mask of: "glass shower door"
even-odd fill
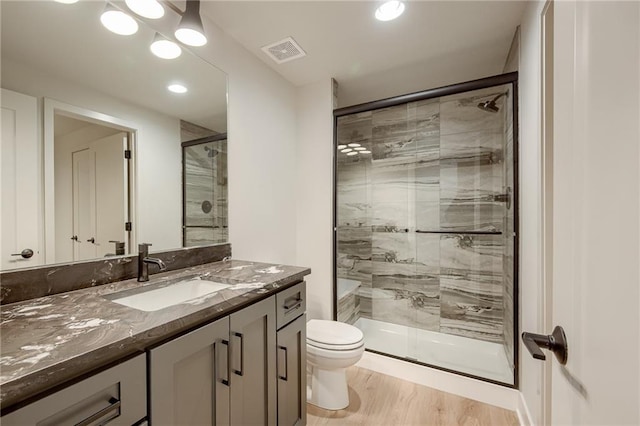
[[[336,193],[337,319],[354,324],[364,332],[366,349],[506,384],[515,384],[514,340],[515,254],[515,141],[513,106],[513,85],[508,83],[439,97],[431,97],[392,105],[346,114],[337,116]]]
[[[226,138],[207,138],[189,143],[188,146],[183,146],[183,188],[184,192],[183,201],[183,246],[187,247],[226,242],[228,241],[227,211],[227,145]]]

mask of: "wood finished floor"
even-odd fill
[[[516,413],[508,410],[471,400],[358,367],[352,367],[347,370],[349,389],[350,405],[347,409],[336,411],[324,410],[310,404],[308,406],[307,426],[336,425],[383,425],[387,426],[424,425],[460,425],[464,426],[501,425],[519,425]]]

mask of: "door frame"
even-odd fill
[[[541,79],[540,91],[541,99],[540,123],[541,147],[540,165],[541,187],[540,201],[541,235],[541,276],[542,280],[540,313],[541,323],[541,330],[551,330],[553,326],[553,205],[553,181],[554,177],[553,168],[553,136],[554,128],[553,124],[554,112],[553,104],[554,76],[554,0],[547,0],[541,12],[541,38],[540,42],[541,67],[540,71]],[[545,424],[551,424],[552,396],[552,362],[544,362],[542,372],[542,418]]]
[[[45,264],[55,263],[55,174],[54,151],[54,120],[56,114],[78,119],[100,125],[115,128],[127,132],[129,141],[129,149],[132,157],[128,166],[128,218],[133,223],[137,223],[137,202],[136,192],[137,182],[136,178],[137,162],[137,128],[132,122],[85,108],[76,106],[45,97],[43,103],[43,188]],[[129,236],[129,248],[135,247],[137,226],[133,226]]]

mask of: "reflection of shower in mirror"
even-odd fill
[[[208,153],[208,157],[211,158],[213,158],[220,152],[214,148],[212,148],[208,146],[204,146],[204,150]]]

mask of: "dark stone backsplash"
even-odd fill
[[[45,296],[121,281],[137,277],[137,255],[130,255],[83,262],[56,264],[0,273],[0,304],[2,305]],[[162,259],[167,267],[167,271],[171,271],[218,261],[231,255],[231,245],[227,243],[208,246],[185,248],[150,254],[150,256]],[[160,272],[155,265],[149,265],[149,275]]]

